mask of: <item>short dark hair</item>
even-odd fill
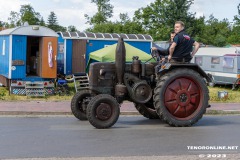
[[[175,34],[175,31],[172,31],[171,34]]]
[[[185,26],[184,22],[180,21],[176,21],[175,24],[179,24],[183,27],[185,27]]]

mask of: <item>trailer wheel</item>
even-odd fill
[[[147,104],[134,103],[135,108],[137,109],[140,114],[149,119],[159,119],[159,118],[158,114],[157,114],[153,104],[153,101],[149,102],[145,103]]]
[[[209,92],[207,86],[203,78],[200,74],[193,70],[189,69],[177,69],[170,71],[163,76],[162,76],[156,87],[154,91],[154,105],[159,116],[167,123],[171,126],[179,127],[190,126],[196,123],[200,119],[201,119],[203,115],[206,111],[207,106],[208,108]]]
[[[120,108],[119,104],[115,98],[110,95],[105,94],[101,94],[92,98],[92,99],[89,103],[87,109],[87,116],[90,123],[95,127],[99,129],[102,129],[109,128],[115,124],[119,117],[120,112]]]
[[[95,94],[91,93],[91,91],[89,90],[80,90],[80,91],[76,93],[73,97],[71,101],[71,110],[73,114],[77,119],[82,120],[87,120],[86,112],[87,106],[90,100]]]

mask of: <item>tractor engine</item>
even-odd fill
[[[142,63],[137,56],[133,58],[132,63],[126,63],[126,51],[123,39],[120,38],[117,45],[116,50],[115,56],[116,58],[115,63],[108,62],[102,63],[103,62],[94,63],[90,65],[89,76],[89,80],[90,90],[99,94],[106,94],[113,95],[117,100],[120,104],[124,100],[132,101],[138,103],[145,103],[149,101],[152,97],[152,91],[151,84],[154,78],[150,81],[149,77],[153,77],[154,73],[154,64],[148,64]]]

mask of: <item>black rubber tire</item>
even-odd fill
[[[159,118],[158,114],[157,114],[153,104],[153,101],[151,101],[144,104],[136,103],[134,103],[134,105],[135,107],[141,115],[142,115],[146,118],[151,119],[159,119]]]
[[[86,106],[83,106],[82,105],[82,100],[88,97],[92,97],[96,94],[92,94],[90,90],[80,90],[80,91],[76,93],[73,97],[71,101],[71,110],[73,114],[77,119],[82,120],[87,120],[86,109],[88,104],[89,103],[85,102],[87,104],[83,104]],[[84,109],[83,107],[84,107],[86,108]]]
[[[87,117],[90,123],[96,128],[100,129],[104,129],[112,127],[117,121],[119,117],[120,113],[120,108],[119,104],[115,98],[110,95],[105,94],[101,94],[92,98],[88,105],[87,110]],[[111,113],[110,117],[104,120],[100,119],[100,114],[98,118],[97,111],[97,109],[99,109],[100,104],[107,104],[111,109],[110,113]]]
[[[154,92],[154,105],[157,112],[161,119],[167,123],[171,126],[178,127],[187,127],[192,125],[198,122],[206,111],[207,106],[208,108],[209,95],[209,91],[205,82],[202,76],[197,72],[191,69],[187,69],[183,68],[185,69],[175,69],[163,75],[157,84],[155,89]],[[198,96],[200,97],[198,106],[196,110],[194,108],[194,112],[190,115],[186,117],[181,119],[182,118],[177,117],[170,113],[170,112],[167,108],[164,101],[164,96],[168,96],[163,94],[167,91],[169,85],[175,82],[177,83],[177,81],[176,80],[182,78],[180,77],[184,77],[184,78],[193,80],[196,87],[197,85],[199,90],[198,90],[200,94]],[[185,107],[185,111],[186,113],[186,109]],[[186,107],[188,106],[183,106]]]

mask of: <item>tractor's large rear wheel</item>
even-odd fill
[[[203,115],[206,111],[207,106],[208,108],[209,92],[207,86],[203,78],[200,74],[193,70],[189,69],[177,69],[170,71],[161,77],[155,88],[154,93],[154,105],[157,112],[160,117],[167,123],[172,126],[181,127],[186,126],[190,126],[196,123],[200,119],[201,119]]]
[[[73,97],[71,101],[71,110],[73,114],[77,119],[82,120],[87,120],[86,112],[87,106],[90,100],[95,94],[91,93],[91,91],[89,90],[80,90],[80,91],[76,93]]]
[[[101,94],[92,98],[92,99],[89,103],[87,109],[87,117],[90,123],[95,127],[99,129],[102,129],[109,128],[114,125],[117,121],[119,117],[120,112],[120,108],[119,104],[115,98],[110,95],[105,94]]]
[[[142,115],[147,118],[152,119],[159,119],[159,118],[158,114],[157,114],[153,104],[153,100],[150,100],[150,101],[144,104],[138,103],[134,103],[135,107],[141,115]]]

